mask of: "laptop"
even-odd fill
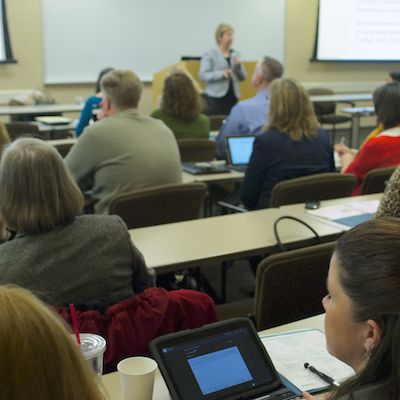
[[[228,136],[225,138],[226,142],[227,154],[227,160],[229,164],[231,169],[236,170],[241,172],[245,172],[251,156],[253,148],[253,144],[255,139],[255,135],[244,135],[240,136]]]
[[[194,329],[161,336],[150,343],[150,350],[160,369],[173,400],[229,400],[266,399],[270,400],[301,399],[298,395],[286,388],[282,383],[251,321],[246,318],[235,318]]]

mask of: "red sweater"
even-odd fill
[[[357,179],[357,183],[353,191],[353,195],[357,195],[361,194],[361,188],[365,175],[372,169],[400,165],[400,136],[386,136],[384,133],[379,136],[370,139],[360,150],[353,161],[344,172],[356,174]]]

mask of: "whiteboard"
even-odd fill
[[[154,73],[180,60],[181,56],[200,56],[215,45],[214,33],[217,25],[222,22],[230,23],[235,29],[234,49],[240,52],[243,60],[254,61],[267,54],[284,62],[285,0],[42,0],[43,39],[44,43],[44,71],[45,83],[76,83],[93,82],[101,69],[108,67],[133,69],[143,81],[150,81]]]

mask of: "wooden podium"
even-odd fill
[[[175,69],[183,71],[191,78],[197,89],[201,92],[205,88],[206,84],[200,81],[198,77],[200,62],[199,60],[189,60],[185,61],[180,61],[159,71],[153,75],[152,94],[152,105],[153,109],[157,108],[162,94],[164,81],[169,74]],[[247,73],[247,79],[240,83],[241,96],[240,100],[246,99],[255,96],[256,91],[251,81],[256,61],[243,62],[243,63]]]

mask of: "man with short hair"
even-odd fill
[[[268,119],[268,86],[273,80],[281,77],[283,73],[283,66],[279,61],[271,57],[267,56],[257,62],[253,73],[252,82],[257,92],[255,97],[237,103],[232,109],[226,120],[220,129],[217,139],[217,158],[226,158],[226,151],[225,136],[259,134],[266,123]]]
[[[87,127],[67,156],[65,162],[79,185],[84,189],[92,189],[95,201],[95,212],[101,214],[107,214],[110,200],[114,195],[133,190],[142,189],[158,185],[182,183],[182,176],[180,158],[178,147],[172,131],[161,121],[140,114],[137,109],[142,90],[142,85],[138,77],[130,70],[115,70],[106,74],[101,81],[102,92],[104,96],[102,103],[103,119]]]

